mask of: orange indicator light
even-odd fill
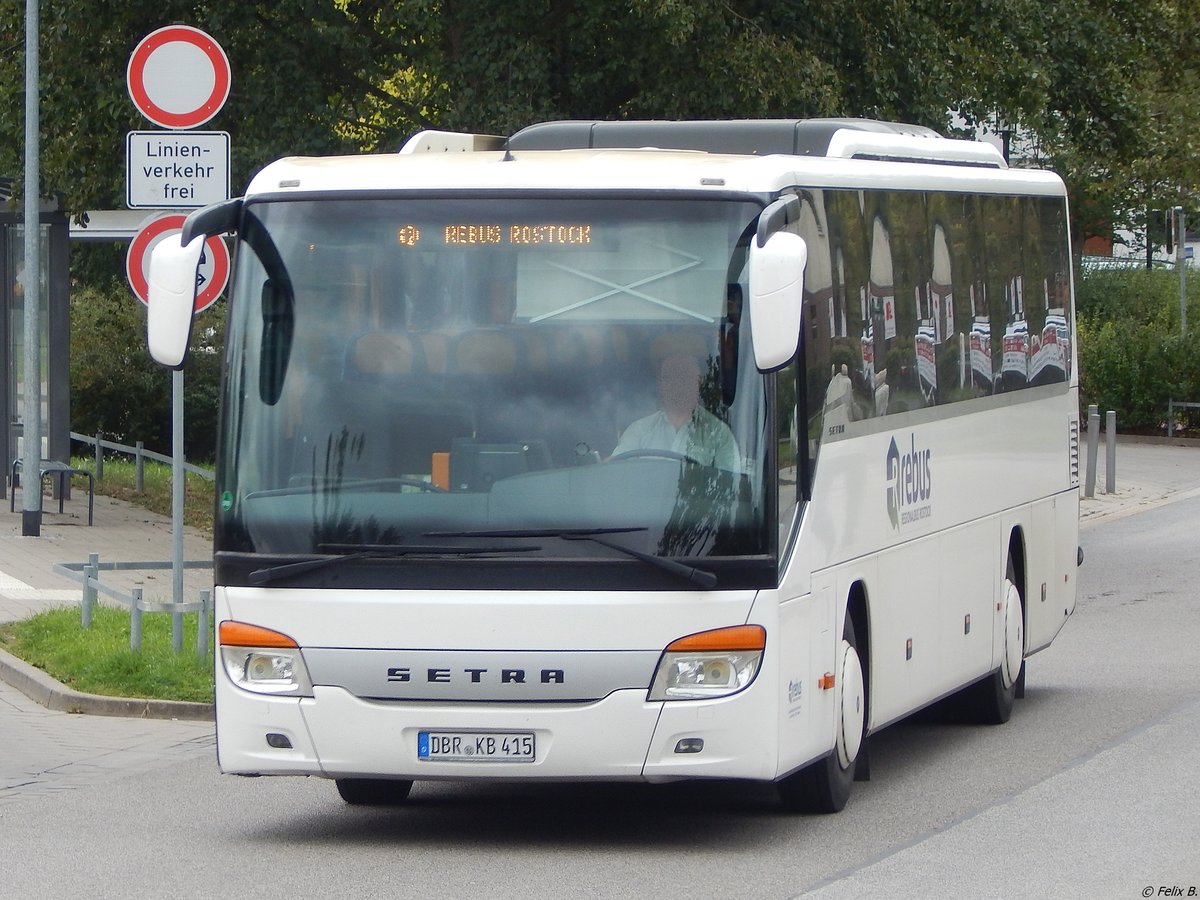
[[[666,647],[667,652],[726,651],[735,650],[762,650],[765,645],[765,628],[757,625],[741,625],[697,633],[675,640]]]
[[[224,646],[270,647],[293,648],[299,646],[293,639],[284,634],[252,624],[234,621],[222,621],[219,627],[219,643]]]

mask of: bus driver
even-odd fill
[[[740,455],[730,427],[700,404],[701,369],[696,357],[689,354],[674,354],[663,359],[656,376],[660,410],[632,423],[623,433],[610,458],[617,458],[625,453],[640,450],[662,450],[682,455],[703,465],[715,466],[733,472],[741,470]]]

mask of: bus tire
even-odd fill
[[[851,622],[848,617],[844,629],[837,679],[841,686],[837,715],[835,745],[831,753],[822,759],[779,781],[777,787],[783,806],[790,811],[807,813],[828,814],[840,812],[848,801],[855,776],[857,761],[865,739],[866,683]]]
[[[1002,590],[1004,645],[1000,668],[966,690],[964,698],[972,719],[982,724],[1004,724],[1011,716],[1024,673],[1024,629],[1023,600],[1012,555],[1007,562],[1005,579]]]
[[[413,781],[407,780],[354,778],[338,778],[335,782],[339,795],[348,804],[358,806],[398,806],[405,802],[413,785]]]

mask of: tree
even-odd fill
[[[1200,69],[1200,7],[1189,0],[1116,0],[1102,5],[1083,0],[889,0],[869,4],[856,0],[793,3],[639,0],[616,15],[617,4],[482,1],[478,3],[442,3],[441,56],[432,59],[451,91],[442,118],[448,125],[506,133],[527,122],[547,118],[867,115],[948,129],[950,108],[963,112],[969,122],[1021,130],[1031,136],[1043,163],[1064,175],[1072,195],[1078,236],[1094,223],[1137,225],[1145,207],[1163,207],[1200,190],[1195,133],[1194,90]]]
[[[103,433],[109,438],[130,445],[141,439],[148,449],[169,454],[171,447],[171,373],[154,363],[145,349],[145,308],[131,297],[123,284],[112,282],[102,287],[86,286],[71,293],[70,379],[72,395],[72,429],[85,434]],[[222,303],[199,316],[193,331],[190,356],[185,372],[185,455],[192,460],[213,460],[215,453],[216,422],[225,316]]]
[[[1100,5],[1080,0],[1038,3],[1023,1],[1001,4],[1012,12],[1011,25],[990,42],[1001,52],[990,52],[982,36],[972,44],[980,53],[973,68],[975,94],[965,93],[967,118],[1021,129],[1032,136],[1038,163],[1063,175],[1072,198],[1077,240],[1082,240],[1084,229],[1145,228],[1145,209],[1161,209],[1195,196],[1200,188],[1193,101],[1200,64],[1200,7],[1189,0],[1118,0]],[[968,28],[967,20],[959,19],[953,28]]]
[[[240,191],[254,171],[278,155],[349,152],[359,148],[341,126],[359,119],[359,108],[375,84],[395,72],[390,58],[382,53],[376,62],[379,36],[361,27],[331,0],[275,0],[269,3],[199,3],[182,0],[128,0],[119,4],[61,3],[41,5],[41,69],[42,183],[44,190],[61,194],[71,212],[123,206],[126,132],[148,127],[129,99],[125,82],[126,63],[139,40],[157,28],[179,21],[207,30],[224,47],[233,65],[233,84],[228,104],[205,128],[230,131],[232,138],[232,174],[234,189]],[[24,1],[0,0],[0,84],[24,85]],[[11,89],[0,93],[0,173],[19,173],[23,164],[24,92]],[[297,22],[310,23],[308,28],[295,28]]]
[[[209,127],[232,132],[234,190],[239,192],[255,169],[278,155],[396,149],[411,131],[430,126],[506,134],[533,121],[555,118],[872,116],[948,129],[948,109],[960,110],[969,121],[1021,129],[1033,138],[1040,159],[1064,175],[1082,221],[1127,221],[1200,192],[1192,101],[1200,69],[1200,5],[1186,0],[882,0],[870,4],[857,0],[622,0],[282,0],[244,3],[130,0],[117,5],[74,2],[42,5],[43,183],[74,211],[116,205],[123,195],[124,133],[144,126],[125,93],[124,67],[137,40],[160,25],[179,20],[207,30],[226,48],[234,65],[231,101]],[[23,1],[0,0],[0,84],[23,84]],[[19,173],[23,111],[20,91],[0,93],[0,172]]]

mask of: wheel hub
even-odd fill
[[[865,713],[865,685],[860,660],[854,647],[843,639],[841,646],[841,664],[840,668],[841,696],[837,734],[837,752],[842,769],[848,768],[856,758],[861,746]]]

